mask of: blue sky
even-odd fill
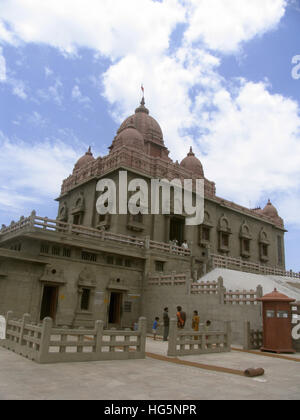
[[[91,145],[94,156],[105,155],[122,120],[133,113],[141,97],[141,82],[145,87],[146,104],[163,129],[165,142],[174,160],[183,160],[191,144],[203,164],[206,177],[216,182],[217,195],[249,207],[265,206],[269,197],[286,224],[286,267],[300,271],[299,253],[300,233],[300,79],[292,78],[292,58],[300,54],[300,4],[298,0],[163,0],[158,2],[150,0],[53,0],[47,3],[36,0],[0,0],[0,223],[7,224],[34,209],[42,216],[56,217],[57,204],[53,199],[59,195],[61,181],[71,173],[75,162]]]

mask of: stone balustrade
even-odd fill
[[[168,345],[168,356],[176,357],[186,355],[194,355],[212,353],[229,352],[231,347],[231,322],[225,322],[223,331],[206,330],[198,331],[177,329],[177,321],[174,317],[170,321],[170,329]]]
[[[251,329],[250,322],[245,320],[244,325],[244,338],[243,349],[246,350],[253,350],[260,349],[263,345],[263,333],[262,329]]]
[[[300,273],[296,273],[291,270],[287,271],[277,267],[272,267],[251,262],[242,260],[241,258],[234,258],[215,254],[211,254],[213,268],[222,268],[242,271],[242,270],[259,274],[268,275],[273,275],[294,278],[300,279]]]
[[[160,273],[150,274],[148,277],[148,285],[151,286],[178,286],[187,284],[187,282],[191,280],[191,272],[189,271],[185,273],[179,273],[179,274],[175,272],[167,273]]]
[[[262,289],[263,291],[262,286],[258,285],[256,289],[257,290],[249,290],[251,291],[243,290],[238,290],[234,291],[230,290],[229,291],[225,291],[224,296],[224,303],[227,304],[247,305],[248,304],[254,305],[258,304],[257,299],[263,296]]]
[[[77,362],[92,361],[138,359],[145,358],[146,328],[146,318],[140,317],[137,331],[125,330],[104,330],[104,321],[96,321],[94,329],[60,327],[60,328],[53,326],[52,318],[45,318],[40,326],[30,322],[30,315],[25,314],[21,320],[13,320],[13,312],[8,312],[6,318],[6,339],[1,341],[1,345],[5,348],[39,363]]]
[[[104,241],[109,241],[125,245],[148,249],[159,252],[170,253],[174,254],[178,256],[187,257],[191,255],[191,251],[188,249],[160,242],[156,242],[147,237],[145,238],[139,238],[132,236],[119,234],[104,230],[95,229],[80,225],[76,225],[44,217],[38,217],[34,211],[30,217],[22,219],[18,222],[12,222],[10,226],[4,227],[0,230],[0,239],[6,235],[16,233],[22,230],[38,230],[68,234],[72,234],[86,236]]]

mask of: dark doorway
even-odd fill
[[[172,217],[170,219],[170,235],[169,240],[173,241],[174,240],[176,239],[178,241],[178,245],[181,246],[182,242],[183,244],[184,236],[184,232],[185,220],[184,218]]]
[[[49,317],[55,320],[57,307],[58,293],[58,286],[44,286],[43,292],[43,296],[42,300],[41,309],[40,319],[42,320],[46,317]]]
[[[110,302],[109,309],[109,318],[108,322],[111,324],[120,324],[121,318],[122,297],[122,293],[116,292],[111,292]]]

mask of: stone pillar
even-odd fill
[[[259,298],[263,297],[263,289],[261,285],[258,285],[256,290],[256,294],[257,298]]]
[[[175,357],[176,355],[176,351],[177,331],[177,319],[175,318],[171,318],[170,321],[169,331],[168,348],[168,356],[172,356]]]
[[[47,317],[43,320],[41,337],[40,346],[38,357],[38,362],[41,363],[47,362],[47,358],[49,351],[49,346],[51,335],[51,331],[53,323],[52,319]]]
[[[147,325],[147,321],[145,317],[141,317],[139,318],[138,327],[138,331],[140,335],[139,339],[140,341],[140,353],[141,353],[143,357],[145,357],[146,345],[146,341]]]
[[[8,311],[6,315],[6,340],[7,338],[7,333],[9,325],[9,321],[13,319],[13,311]],[[11,340],[11,337],[9,337],[9,340]]]
[[[219,303],[222,305],[224,305],[224,302],[226,289],[223,284],[223,278],[220,276],[218,279],[218,289],[219,299]]]
[[[29,229],[30,230],[34,230],[34,227],[36,215],[36,211],[34,210],[33,210],[30,216]]]
[[[146,236],[145,239],[145,247],[148,251],[150,248],[150,236]]]
[[[95,350],[96,354],[101,353],[102,343],[103,332],[104,326],[104,322],[101,320],[97,320],[95,323],[95,339],[96,343]]]
[[[8,311],[6,315],[6,325],[8,325],[8,323],[13,317],[13,311]]]
[[[22,318],[22,322],[20,330],[19,341],[19,345],[22,346],[23,344],[23,338],[25,327],[25,325],[29,323],[31,317],[30,314],[24,314]]]

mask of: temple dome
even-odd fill
[[[189,152],[186,158],[184,158],[180,164],[183,168],[189,171],[202,178],[204,178],[204,174],[203,167],[200,161],[195,155],[193,152],[192,147],[191,147]]]
[[[77,162],[74,167],[74,170],[78,170],[85,166],[91,162],[92,162],[95,160],[91,151],[91,147],[90,146],[88,150],[85,154],[85,155],[80,158]]]
[[[149,110],[145,106],[144,97],[141,102],[139,107],[135,110],[135,114],[127,118],[121,125],[117,133],[120,134],[131,122],[141,135],[142,135],[144,140],[148,140],[156,142],[163,145],[164,144],[163,139],[163,134],[161,128],[156,120],[149,115]]]
[[[268,202],[264,209],[262,210],[262,214],[268,217],[273,218],[279,218],[277,210],[272,204],[270,200],[268,200]]]
[[[119,133],[115,138],[110,148],[111,150],[115,150],[117,148],[122,146],[126,146],[134,148],[139,150],[143,150],[144,148],[144,142],[142,134],[134,127],[133,122],[132,120],[129,120],[129,123],[123,130],[119,131]]]

